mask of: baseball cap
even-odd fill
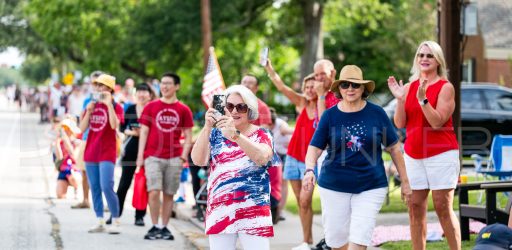
[[[482,229],[479,234],[476,240],[476,244],[473,250],[512,250],[512,229],[502,224],[496,223],[487,226]]]

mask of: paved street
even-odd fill
[[[69,189],[68,198],[63,200],[55,200],[55,189],[57,173],[52,165],[51,157],[48,146],[50,142],[49,125],[38,125],[38,114],[17,112],[14,106],[8,107],[4,97],[0,95],[0,236],[0,249],[151,249],[195,249],[179,231],[189,235],[201,231],[186,221],[172,220],[173,225],[170,229],[177,238],[173,241],[149,241],[142,239],[149,227],[150,218],[146,216],[146,227],[137,227],[133,225],[134,211],[131,205],[131,199],[127,200],[122,220],[122,231],[121,235],[93,234],[86,233],[88,229],[96,222],[92,209],[73,210],[69,207],[79,200],[74,198],[72,188]],[[115,174],[119,179],[119,168]],[[127,197],[132,197],[130,192]]]

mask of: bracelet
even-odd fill
[[[326,98],[326,96],[324,95],[322,95],[320,96],[319,97],[320,100],[325,100]]]
[[[304,173],[304,177],[308,172],[313,172],[313,175],[315,171],[313,170],[315,169],[307,168]]]
[[[187,161],[184,157],[180,157],[180,159],[182,162],[183,163],[187,162]]]

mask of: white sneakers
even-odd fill
[[[311,246],[308,243],[304,242],[303,243],[291,249],[294,250],[311,250]]]
[[[103,219],[100,219],[98,223],[87,231],[90,233],[100,233],[107,232],[110,234],[119,234],[121,233],[121,229],[120,225],[121,225],[120,221],[117,217],[116,219],[113,219],[112,224],[111,226],[107,228]]]
[[[105,223],[102,219],[98,221],[100,222],[99,223],[92,227],[87,231],[90,233],[101,233],[106,231]]]
[[[113,219],[112,222],[111,226],[107,229],[107,232],[110,234],[120,234],[121,232],[120,224],[121,225],[119,218],[115,218],[117,219]]]

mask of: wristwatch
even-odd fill
[[[427,104],[428,103],[428,99],[426,98],[420,101],[419,102],[420,106],[423,106]]]
[[[304,177],[308,172],[312,172],[314,175],[314,169],[308,168],[307,168],[304,173]]]
[[[236,130],[234,135],[232,136],[231,141],[236,141],[240,136],[241,132],[238,130]]]

